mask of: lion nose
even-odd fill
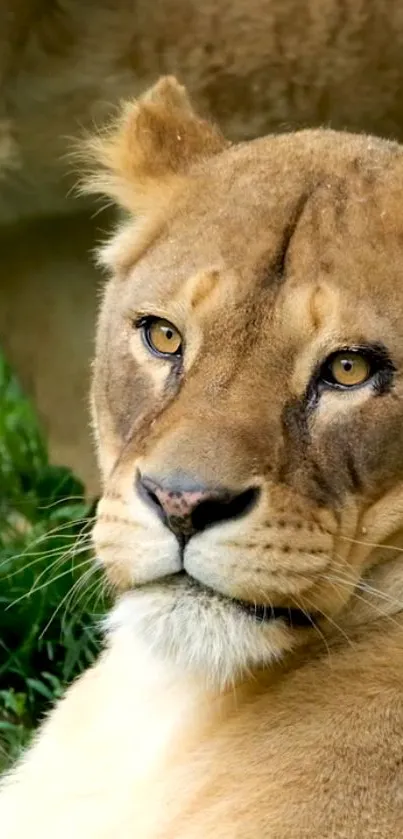
[[[211,488],[195,485],[190,489],[181,488],[179,483],[168,484],[165,480],[163,486],[158,481],[147,476],[140,476],[138,485],[141,496],[157,513],[163,521],[181,540],[185,540],[194,534],[204,530],[214,524],[237,518],[249,511],[255,503],[259,493],[259,489],[252,487],[241,492],[235,492],[225,489]]]

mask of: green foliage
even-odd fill
[[[32,408],[0,353],[0,771],[17,756],[22,746],[26,745],[37,723],[68,683],[93,661],[98,652],[100,643],[99,622],[106,608],[101,578],[91,557],[90,546],[91,523],[94,511],[84,498],[84,487],[68,469],[49,465],[45,443]]]

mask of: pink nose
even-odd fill
[[[166,488],[147,476],[143,476],[140,481],[141,486],[151,500],[160,507],[167,518],[189,518],[194,510],[204,501],[214,500],[221,494],[200,486],[192,490],[180,489]]]
[[[162,489],[156,486],[154,493],[164,511],[168,517],[179,517],[181,518],[190,516],[194,509],[203,501],[213,499],[213,495],[207,491],[202,490],[190,491],[173,491]]]
[[[175,489],[164,486],[147,476],[138,476],[138,490],[143,499],[159,516],[170,529],[177,535],[180,540],[187,539],[193,534],[221,521],[237,518],[245,514],[254,504],[259,495],[259,491],[253,487],[239,493],[217,488],[197,487],[193,489]]]

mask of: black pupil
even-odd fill
[[[341,363],[345,372],[349,372],[352,370],[354,362],[353,361],[348,359],[344,359]]]
[[[165,333],[166,337],[169,341],[174,337],[173,331],[170,329],[166,327],[165,329]]]

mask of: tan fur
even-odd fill
[[[400,839],[403,828],[403,620],[403,501],[402,378],[403,351],[401,279],[403,148],[387,141],[327,131],[308,131],[212,150],[209,131],[183,98],[184,119],[193,121],[189,142],[176,131],[182,91],[173,80],[165,80],[151,92],[156,107],[149,111],[149,97],[131,106],[129,117],[107,133],[107,159],[101,146],[97,187],[114,196],[127,168],[124,196],[144,203],[144,184],[170,176],[164,208],[149,205],[142,220],[129,219],[101,256],[111,272],[99,318],[92,398],[104,490],[94,531],[96,551],[120,596],[108,623],[108,646],[100,661],[69,690],[40,730],[37,741],[4,784],[0,799],[1,839],[72,837],[84,839],[237,839],[335,839]],[[238,491],[257,486],[261,493],[242,517],[220,522],[192,536],[181,554],[177,540],[138,490],[138,476],[147,474],[166,487],[198,484]],[[340,346],[383,343],[395,366],[356,390],[343,393],[317,385],[317,365]],[[184,336],[183,370],[153,356],[142,339],[137,317],[146,313],[170,319]],[[259,623],[236,602],[302,608],[315,616],[315,627],[295,628],[281,618]],[[136,159],[141,159],[142,174],[136,182]],[[207,131],[206,146],[193,142]]]
[[[396,138],[403,138],[401,93],[403,86],[403,17],[400,3],[390,0],[237,0],[231,3],[208,0],[141,0],[101,0],[91,3],[80,0],[2,0],[0,12],[0,224],[8,225],[1,236],[9,241],[7,263],[3,257],[0,278],[0,311],[7,308],[8,318],[0,321],[0,339],[36,401],[49,432],[53,458],[66,460],[95,488],[85,413],[77,426],[68,422],[69,413],[56,396],[66,375],[65,360],[70,354],[82,360],[69,372],[66,386],[71,393],[80,392],[88,371],[88,347],[92,339],[94,270],[83,255],[82,235],[78,244],[71,236],[68,251],[63,244],[56,264],[52,255],[42,274],[30,266],[29,247],[20,219],[43,219],[35,225],[36,244],[45,254],[48,242],[48,218],[78,212],[72,188],[76,178],[74,161],[70,157],[72,139],[114,113],[120,99],[140,94],[162,72],[174,72],[188,86],[197,105],[205,115],[217,118],[230,139],[249,139],[270,131],[317,125],[368,131]],[[48,315],[43,307],[50,270],[54,273],[53,322],[57,334],[63,307],[66,340],[61,351],[42,331],[37,354],[26,360],[27,332],[21,327],[20,296],[14,292],[14,277],[25,296],[31,297],[30,285],[39,290],[29,315],[35,335]],[[72,306],[67,279],[79,263],[87,304]],[[88,223],[87,251],[94,246],[93,226]],[[24,272],[19,251],[23,246],[27,254]],[[51,352],[52,368],[39,362]],[[105,230],[109,221],[101,217],[98,225]],[[88,203],[82,206],[90,216],[94,210]],[[71,227],[66,219],[66,240]]]

